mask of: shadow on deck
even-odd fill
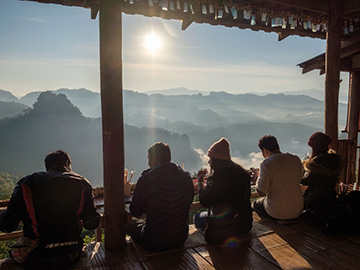
[[[261,219],[254,212],[254,224],[251,234],[241,240],[238,246],[234,247],[231,241],[225,247],[206,244],[202,235],[192,226],[190,228],[189,237],[183,249],[164,253],[152,253],[142,249],[137,245],[128,241],[127,248],[117,251],[105,251],[102,243],[93,243],[88,246],[90,261],[89,269],[95,270],[108,269],[183,269],[303,269],[360,269],[360,263],[360,235],[325,235],[321,233],[321,228],[303,221],[285,225],[269,219]]]

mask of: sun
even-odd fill
[[[162,46],[162,41],[161,37],[154,33],[151,33],[145,37],[145,42],[144,44],[147,49],[152,53],[156,53]]]

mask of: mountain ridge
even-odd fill
[[[261,96],[253,93],[237,94],[228,93],[224,91],[218,92],[211,91],[207,96],[200,93],[193,95],[173,95],[151,94],[141,93],[129,90],[124,90],[123,94],[124,98],[124,122],[136,126],[156,127],[151,123],[156,122],[162,128],[174,131],[180,131],[175,123],[186,122],[187,131],[193,130],[195,125],[203,128],[207,126],[211,128],[218,126],[235,124],[239,122],[243,123],[249,121],[259,120],[289,122],[296,122],[316,127],[323,126],[323,118],[324,102],[306,95],[269,94]],[[72,103],[79,108],[85,117],[97,118],[101,116],[101,106],[100,93],[94,92],[84,88],[76,89],[70,89],[63,88],[51,91],[53,93],[61,93],[67,96]],[[42,91],[30,92],[19,100],[28,106],[32,106],[36,99]],[[344,127],[347,109],[345,104],[339,103],[339,125]],[[206,114],[213,115],[212,120],[209,121],[210,117],[206,117]],[[9,112],[6,117],[12,116]]]

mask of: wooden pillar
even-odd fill
[[[325,133],[329,135],[332,140],[330,147],[335,150],[337,150],[338,142],[338,104],[339,90],[340,68],[340,54],[341,44],[342,22],[342,1],[336,0],[330,0],[329,21],[327,36],[325,63],[325,70],[326,74],[325,83]]]
[[[122,77],[122,43],[121,1],[115,0],[102,0],[100,3],[100,55],[101,89],[102,122],[103,132],[103,152],[104,180],[105,230],[105,247],[108,249],[117,249],[125,246],[125,232],[124,228],[125,224],[124,191],[124,139],[123,116],[123,100]]]
[[[349,150],[348,165],[348,177],[347,182],[352,183],[356,182],[356,173],[355,175],[356,167],[357,146],[359,123],[359,104],[360,98],[359,100],[360,95],[359,91],[360,83],[360,71],[354,71],[350,73],[350,81],[349,98],[348,135],[348,139],[352,142],[352,146]]]

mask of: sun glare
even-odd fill
[[[145,46],[150,52],[155,53],[162,47],[162,38],[157,35],[153,33],[147,35],[145,39]]]

